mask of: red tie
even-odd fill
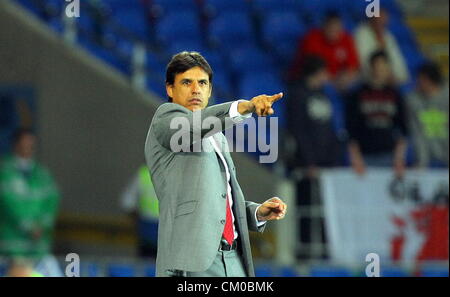
[[[231,209],[229,203],[228,195],[227,194],[226,201],[226,220],[224,229],[223,234],[223,238],[231,245],[232,245],[234,238],[234,233],[233,226]]]

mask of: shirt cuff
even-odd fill
[[[252,116],[252,113],[249,113],[242,115],[238,112],[238,106],[239,102],[245,102],[245,100],[238,100],[234,102],[233,102],[230,108],[229,113],[230,118],[236,123],[238,123]]]
[[[259,208],[261,205],[257,207],[255,213],[255,219],[257,223],[257,227],[264,226],[262,225],[266,224],[267,221],[258,221],[257,216],[257,212]]]

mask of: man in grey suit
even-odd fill
[[[266,221],[280,219],[286,215],[287,205],[277,197],[272,198],[261,204],[246,201],[236,178],[235,166],[227,149],[228,143],[222,131],[241,121],[255,112],[261,117],[273,114],[272,104],[282,97],[282,93],[273,96],[261,95],[249,100],[242,100],[206,107],[212,92],[212,69],[204,58],[197,52],[183,52],[174,56],[167,66],[166,77],[166,89],[169,99],[169,103],[162,104],[155,113],[148,132],[145,147],[146,160],[159,202],[160,211],[157,260],[157,276],[254,276],[254,271],[249,238],[249,230],[263,232]],[[214,126],[210,123],[205,125],[206,119],[215,120]]]

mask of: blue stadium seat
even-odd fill
[[[298,44],[299,41],[296,42],[292,41],[284,40],[286,41],[279,41],[275,48],[272,49],[272,54],[279,64],[280,69],[284,69],[285,70],[289,68],[294,59]]]
[[[207,16],[211,18],[211,17],[215,17],[223,13],[236,12],[248,12],[249,8],[248,1],[238,0],[204,0],[204,10]]]
[[[155,31],[157,40],[167,45],[168,44],[175,40],[187,40],[196,42],[201,43],[202,33],[200,28],[199,19],[198,15],[194,12],[176,12],[165,15],[156,26],[156,30]]]
[[[420,273],[421,276],[424,277],[449,277],[449,268],[444,266],[439,266],[429,265],[431,266],[426,266],[421,268]]]
[[[245,46],[231,50],[229,55],[229,59],[231,70],[237,75],[244,75],[249,72],[256,72],[268,70],[273,70],[275,66],[273,61],[270,55],[258,48],[254,46]]]
[[[156,266],[153,264],[149,264],[151,265],[147,265],[144,269],[144,276],[149,277],[155,277],[156,275]]]
[[[61,21],[61,20],[57,18],[53,18],[48,22],[48,26],[54,31],[58,33],[62,33],[64,30],[64,26]]]
[[[91,17],[90,14],[86,13],[83,17],[77,18],[75,18],[77,29],[81,31],[85,31],[90,33],[93,32],[94,28],[94,22]],[[80,14],[82,13],[84,12],[80,12]]]
[[[143,5],[142,6],[143,2],[142,0],[102,0],[102,4],[107,7],[108,7],[110,11],[114,14],[115,14],[121,10],[124,10],[132,8],[138,8],[142,9]]]
[[[110,264],[108,267],[107,272],[107,276],[112,277],[134,277],[135,275],[135,269],[132,265],[120,264]]]
[[[239,97],[245,99],[250,99],[255,96],[263,94],[272,95],[284,91],[284,86],[280,79],[268,69],[268,72],[249,73],[243,76],[244,77],[240,80],[239,93]]]
[[[255,276],[258,277],[275,277],[272,265],[265,264],[261,264],[259,265],[255,265]]]
[[[343,267],[320,266],[315,266],[310,269],[310,276],[313,277],[350,277],[352,276],[351,271]]]
[[[113,50],[118,54],[130,60],[133,54],[134,43],[130,40],[121,35],[117,32],[113,30],[108,26],[103,26],[102,36],[102,40],[106,47]]]
[[[6,268],[7,270],[6,264],[0,263],[0,277],[4,277],[6,273]]]
[[[122,59],[117,55],[110,51],[102,47],[83,37],[79,37],[79,41],[78,41],[81,46],[87,50],[92,54],[112,67],[124,74],[129,75],[131,70],[130,67],[129,62]]]
[[[146,56],[146,67],[147,69],[153,77],[163,78],[165,77],[166,67],[167,62],[163,60],[157,55],[151,51],[147,51]]]
[[[414,34],[412,30],[409,26],[405,24],[403,20],[396,18],[391,17],[389,20],[388,28],[390,32],[394,35],[399,44],[411,46],[412,46],[416,47],[417,45],[416,39]]]
[[[267,12],[279,12],[284,11],[295,12],[297,13],[301,11],[303,1],[293,0],[252,0],[252,6],[255,11],[260,14],[264,14]],[[316,0],[311,2],[317,2]]]
[[[362,21],[367,19],[366,15],[365,13],[368,2],[364,0],[344,0],[343,6],[346,8],[348,15],[352,17],[355,21]]]
[[[280,268],[280,276],[283,277],[298,277],[299,275],[295,268],[294,267],[286,266]]]
[[[400,48],[408,67],[408,68],[413,80],[414,80],[417,74],[418,69],[426,60],[425,56],[415,47],[410,45],[401,45]]]
[[[267,14],[262,25],[262,29],[263,41],[270,45],[271,43],[275,48],[279,41],[287,41],[294,42],[293,47],[297,44],[298,39],[307,31],[307,27],[305,25],[300,19],[296,13],[292,12],[278,12],[274,13]]]
[[[283,91],[286,96],[286,90],[284,85],[277,75],[270,71],[270,68],[268,72],[247,73],[243,76],[239,83],[239,89],[238,98],[249,100],[255,96],[264,94],[269,95],[273,95]],[[283,128],[286,124],[285,107],[287,105],[275,102],[273,106],[275,113],[271,116],[278,117],[278,125]]]
[[[380,275],[382,276],[380,277],[406,277],[410,276],[408,272],[404,269],[400,267],[382,267]]]
[[[333,111],[332,118],[333,122],[333,126],[337,134],[343,133],[345,129],[345,110],[343,100],[341,96],[332,84],[327,84],[324,88],[324,93],[327,95],[331,102]]]
[[[342,16],[342,20],[343,22],[344,28],[348,33],[353,34],[353,33],[358,26],[358,22],[352,18],[349,14],[346,14]]]
[[[407,143],[407,147],[405,155],[406,165],[408,166],[412,166],[415,162],[416,156],[416,152],[415,152],[413,139],[410,137],[408,137]]]
[[[227,50],[236,45],[249,44],[255,41],[253,30],[250,18],[248,14],[240,12],[232,12],[228,13],[224,13],[212,20],[209,26],[209,40],[216,46],[222,47],[222,49]]]
[[[203,44],[198,41],[194,40],[180,40],[172,42],[168,45],[168,49],[166,51],[170,56],[183,51],[192,51],[203,52],[204,48]]]
[[[287,66],[292,60],[296,51],[298,42],[302,36],[306,33],[307,29],[306,25],[301,21],[296,13],[290,12],[269,13],[262,24],[262,40],[271,50],[281,65],[281,67]]]
[[[205,49],[200,52],[205,58],[213,69],[214,73],[219,72],[224,72],[228,70],[228,65],[225,65],[224,57],[222,53],[219,51],[209,50],[205,50]]]
[[[86,277],[97,277],[101,276],[100,272],[100,268],[98,264],[94,263],[82,263],[81,266],[81,270],[80,272],[81,276]]]
[[[163,77],[158,78],[150,76],[148,76],[147,79],[146,83],[147,89],[151,91],[157,95],[160,96],[163,101],[166,101],[167,95],[165,85],[165,81]]]
[[[199,8],[195,0],[151,0],[151,6],[152,14],[158,17],[162,17],[167,14],[178,12],[198,12]]]
[[[113,15],[113,20],[128,31],[139,39],[144,40],[149,40],[151,36],[150,31],[150,24],[148,20],[144,10],[139,7],[129,7],[131,8],[124,9],[117,12]]]
[[[301,5],[300,9],[300,13],[302,18],[306,24],[307,24],[311,27],[312,26],[316,26],[320,25],[320,21],[322,20],[324,15],[326,11],[323,1],[299,1]]]
[[[50,14],[53,16],[60,18],[61,15],[66,6],[64,2],[59,0],[46,0],[44,4],[45,6],[45,10]]]
[[[230,79],[227,72],[223,70],[219,69],[215,71],[214,70],[213,79],[213,95],[216,104],[221,103],[222,103],[234,100],[236,98],[233,98],[234,95],[231,84]]]
[[[42,9],[41,9],[37,6],[35,1],[29,0],[16,0],[19,4],[29,12],[40,18],[42,17]]]

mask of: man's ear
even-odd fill
[[[173,85],[167,84],[166,85],[166,89],[167,95],[171,98],[173,98]]]
[[[209,94],[208,98],[210,98],[212,95],[213,86],[211,82],[209,90]]]

